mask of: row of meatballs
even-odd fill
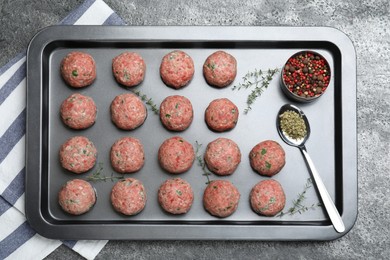
[[[115,97],[110,106],[112,120],[117,127],[124,130],[132,130],[142,125],[147,117],[147,110],[143,102],[137,95],[130,93],[125,93]],[[60,115],[64,124],[73,129],[85,129],[92,126],[96,122],[97,110],[95,102],[91,97],[76,93],[71,95],[62,102],[60,109]],[[193,108],[190,100],[183,96],[177,95],[165,97],[159,108],[160,119],[165,128],[172,131],[183,131],[189,127],[193,120]],[[212,101],[208,106],[205,112],[205,120],[209,128],[217,132],[221,132],[233,129],[237,124],[239,113],[237,106],[227,98],[220,98]]]
[[[61,166],[67,170],[77,174],[83,173],[91,169],[95,165],[97,157],[97,150],[94,144],[87,138],[83,136],[76,136],[69,139],[61,146],[59,154]],[[161,167],[166,171],[173,174],[179,174],[188,171],[192,166],[196,156],[193,146],[187,141],[178,135],[165,140],[159,148],[158,155],[158,160]],[[226,138],[218,138],[208,144],[204,156],[204,160],[209,170],[216,174],[221,176],[233,174],[241,161],[241,153],[239,147],[233,140]],[[110,153],[111,164],[115,171],[119,173],[133,173],[138,171],[143,167],[145,159],[143,144],[137,138],[129,137],[124,137],[119,139],[112,145]],[[270,140],[266,140],[253,147],[249,154],[250,162],[253,169],[260,174],[266,176],[272,176],[278,173],[285,165],[285,154],[284,150],[277,142]]]
[[[226,180],[216,180],[210,182],[204,191],[203,198],[203,205],[207,212],[214,216],[222,218],[232,215],[238,207],[240,196],[238,189],[230,182]],[[117,182],[113,187],[111,193],[111,204],[115,210],[125,215],[130,216],[140,213],[144,208],[146,204],[147,198],[145,187],[141,181],[133,178],[126,178]],[[86,213],[95,205],[97,196],[95,190],[89,182],[79,179],[74,179],[69,181],[63,186],[59,192],[59,203],[62,209],[66,212],[73,215],[80,215]],[[186,181],[180,178],[169,179],[162,183],[158,191],[158,200],[161,207],[167,212],[174,215],[187,213],[193,204],[194,194],[190,184]],[[282,187],[278,181],[269,179],[261,181],[252,188],[250,195],[250,203],[251,207],[256,213],[266,216],[273,216],[280,212],[284,207],[286,198]]]
[[[67,54],[61,62],[60,69],[63,80],[70,86],[76,88],[84,87],[92,84],[96,78],[96,63],[92,56],[88,53],[75,51]],[[194,74],[194,63],[191,57],[186,53],[179,50],[175,50],[165,55],[162,60],[160,67],[160,75],[162,80],[166,85],[175,89],[181,88],[189,84]],[[227,86],[233,82],[236,76],[237,70],[237,63],[235,58],[231,55],[223,51],[217,51],[210,55],[203,64],[203,73],[206,80],[209,85],[221,88]],[[112,61],[112,67],[113,75],[117,82],[126,87],[133,87],[138,85],[144,80],[146,68],[146,64],[144,60],[138,53],[132,52],[125,52],[115,57]]]

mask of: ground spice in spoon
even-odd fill
[[[287,136],[296,140],[298,140],[302,139],[306,136],[307,132],[306,126],[304,121],[301,115],[295,111],[287,110],[279,116],[280,120],[280,125],[282,130]]]

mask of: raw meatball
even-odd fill
[[[205,154],[204,159],[209,170],[213,172],[218,175],[229,175],[233,173],[236,169],[238,165],[241,161],[241,153],[239,148],[237,144],[233,141],[229,139],[225,138],[218,138],[208,144],[206,150]]]
[[[130,178],[125,178],[127,179],[119,180],[113,187],[111,193],[111,202],[115,210],[125,215],[129,215],[129,216],[137,214],[143,210],[146,204],[147,198],[145,189],[142,182],[136,179]]]
[[[125,130],[132,130],[142,125],[146,119],[147,115],[147,111],[145,106],[141,99],[137,96],[133,94],[128,93],[119,95],[112,101],[111,106],[111,118],[115,125],[119,128]]]
[[[194,161],[195,157],[195,153],[192,145],[182,138],[178,136],[175,136],[164,141],[160,147],[158,153],[158,159],[161,167],[165,170],[171,173],[175,174],[179,174],[185,172],[190,169]]]
[[[203,66],[203,73],[206,80],[209,85],[221,88],[227,86],[233,82],[236,76],[237,72],[237,63],[235,58],[231,55],[223,51],[217,51],[209,56],[206,60]]]
[[[187,213],[190,209],[192,205],[194,198],[193,190],[188,182],[180,178],[170,179],[165,181],[160,187],[158,193],[158,200],[162,208],[166,211],[172,214],[183,214]]]
[[[275,180],[269,179],[271,180],[265,180],[261,181],[254,186],[251,191],[250,196],[250,201],[252,209],[257,213],[262,215],[269,216],[274,216],[278,213],[284,208],[286,200],[284,191],[280,183]]]
[[[91,126],[95,123],[97,111],[96,105],[91,97],[85,96],[77,93],[73,94],[63,101],[60,109],[60,113],[63,123],[73,129],[85,129]]]
[[[221,132],[233,129],[236,125],[238,120],[239,115],[239,111],[236,105],[226,98],[222,98],[220,99],[216,99],[211,102],[207,108],[205,112],[205,120],[209,128],[217,132]]]
[[[223,217],[227,217],[234,213],[237,209],[240,197],[240,194],[237,188],[230,182],[226,180],[216,180],[211,182],[206,188],[204,192],[203,199],[204,208],[212,215],[223,218]]]
[[[69,139],[61,146],[59,154],[62,167],[74,173],[79,174],[87,171],[91,169],[95,165],[96,161],[97,154],[97,150],[93,143],[87,138],[82,136],[76,136]]]
[[[178,89],[188,84],[192,78],[194,74],[194,64],[192,58],[183,51],[176,50],[169,53],[163,57],[160,67],[160,74],[162,79],[165,84],[176,89]]]
[[[64,185],[62,187],[58,194],[59,204],[64,211],[70,214],[75,215],[80,215],[85,213],[89,211],[93,207],[96,202],[96,195],[95,190],[89,182],[79,179],[74,179],[69,181]]]
[[[111,163],[114,170],[120,173],[131,173],[135,172],[139,170],[143,167],[144,163],[144,151],[143,146],[139,140],[135,138],[129,137],[123,137],[114,143],[111,149]]]
[[[162,123],[168,130],[177,131],[182,131],[188,128],[192,122],[193,118],[193,108],[190,100],[183,96],[175,95],[174,96],[170,96],[164,99],[160,106],[160,119]]]
[[[256,145],[251,151],[249,155],[251,167],[260,174],[266,176],[272,176],[278,173],[284,167],[285,163],[285,153],[284,149],[280,145],[280,144],[274,141],[270,140],[266,140]]]
[[[71,52],[65,56],[62,61],[60,67],[61,74],[63,78],[66,83],[73,87],[78,88],[84,87],[92,84],[96,77],[96,65],[94,60],[92,56],[86,53],[82,52]]]
[[[117,82],[127,87],[132,87],[138,85],[143,81],[146,69],[146,65],[143,59],[139,54],[132,52],[125,52],[117,56],[113,59],[112,66],[114,76]]]

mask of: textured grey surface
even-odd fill
[[[267,1],[256,0],[242,1],[233,0],[225,1],[145,1],[105,0],[129,25],[274,25],[329,26],[339,29],[348,35],[355,45],[357,57],[358,166],[359,196],[359,215],[354,228],[342,238],[329,242],[277,242],[273,243],[236,241],[110,241],[96,259],[126,258],[153,259],[165,258],[202,259],[216,258],[239,259],[264,258],[297,259],[354,259],[358,258],[379,259],[390,259],[390,204],[389,200],[390,194],[390,133],[388,108],[390,107],[390,90],[389,86],[390,70],[390,3],[386,0],[377,1],[329,0],[299,1],[285,1],[281,0]],[[40,28],[57,23],[71,10],[83,1],[77,0],[60,1],[56,0],[0,0],[0,66],[25,49],[29,40]],[[47,258],[49,259],[70,258],[75,259],[80,257],[62,245]]]

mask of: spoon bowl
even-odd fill
[[[316,186],[324,206],[334,227],[337,232],[341,233],[345,231],[345,226],[340,215],[331,198],[313,162],[306,149],[305,144],[308,139],[310,135],[310,126],[308,120],[306,116],[302,110],[296,106],[289,104],[285,104],[287,105],[282,106],[278,113],[276,123],[278,132],[282,140],[286,143],[291,146],[298,147],[303,155],[309,168],[309,170],[312,176],[314,185]],[[299,114],[303,120],[305,125],[306,131],[305,135],[299,139],[295,139],[290,136],[284,131],[282,129],[280,121],[281,121],[281,115],[287,111],[291,111],[295,112]]]
[[[302,110],[296,106],[291,104],[285,104],[287,105],[282,106],[279,111],[276,123],[277,125],[277,129],[280,136],[282,138],[284,142],[291,146],[298,147],[304,146],[310,135],[310,126],[308,120],[306,116]],[[298,113],[304,121],[306,129],[306,134],[303,138],[299,139],[295,139],[289,136],[281,129],[280,120],[280,115],[287,111],[292,111]]]

